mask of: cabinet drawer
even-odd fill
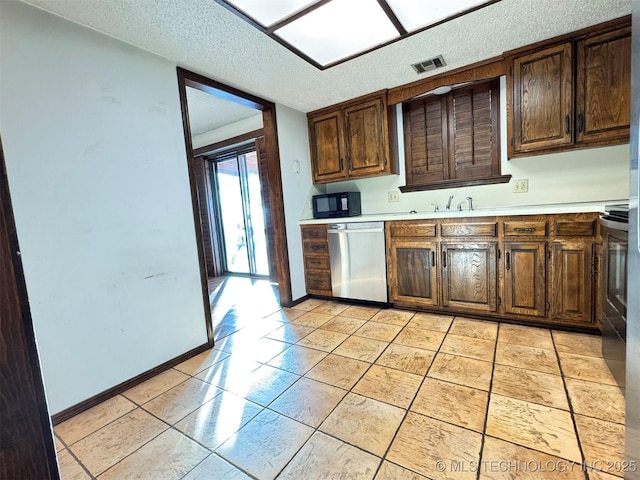
[[[308,270],[330,270],[330,262],[328,256],[306,256],[305,259],[305,269]]]
[[[559,220],[555,222],[554,234],[557,236],[593,236],[595,233],[595,220]]]
[[[330,272],[326,271],[307,271],[305,276],[306,278],[307,289],[322,290],[326,290],[331,291],[331,283]]]
[[[504,221],[504,236],[546,236],[547,225],[545,221]]]
[[[327,226],[322,224],[322,227],[304,227],[302,230],[302,240],[309,239],[327,239]]]
[[[459,237],[474,236],[495,237],[497,233],[497,222],[490,222],[486,223],[459,223],[441,224],[441,237]]]
[[[308,241],[303,241],[303,251],[305,254],[322,253],[328,253],[328,242]]]
[[[390,233],[392,237],[436,237],[436,224],[433,223],[425,224],[408,223],[392,222],[390,225]]]

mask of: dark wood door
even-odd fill
[[[391,302],[408,305],[425,306],[439,306],[437,286],[436,262],[439,261],[437,253],[437,243],[428,241],[393,240],[390,249],[389,278],[389,294]]]
[[[416,100],[403,105],[406,181],[407,185],[423,185],[438,182],[449,178],[448,122],[446,97],[438,96]]]
[[[556,146],[571,144],[573,140],[573,76],[572,43],[567,43],[555,46],[516,58],[513,67],[513,118],[514,150],[519,153]]]
[[[319,183],[346,179],[347,171],[344,165],[346,154],[343,133],[343,118],[341,109],[332,112],[316,115],[308,119],[310,135],[311,155],[311,159],[313,179],[314,183]]]
[[[384,172],[386,164],[386,150],[385,145],[386,139],[384,119],[384,104],[382,98],[376,98],[344,108],[344,122],[347,151],[348,176],[354,177],[375,175]]]
[[[487,312],[495,312],[497,308],[497,270],[496,266],[497,252],[497,242],[482,242],[476,243],[467,242],[463,243],[441,243],[442,295],[443,305],[448,307]]]
[[[577,42],[577,88],[576,101],[577,105],[576,138],[577,142],[586,142],[622,138],[629,139],[631,92],[631,27],[593,36]]]
[[[0,143],[0,360],[0,479],[59,479],[54,443],[44,391],[25,283],[24,279],[7,180],[4,159]]]
[[[552,243],[549,276],[550,307],[549,320],[589,323],[593,323],[593,314],[592,310],[593,300],[593,241],[557,241]]]
[[[546,317],[546,242],[504,242],[504,305],[505,313],[542,317]]]

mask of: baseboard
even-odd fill
[[[306,295],[287,304],[281,303],[281,306],[284,307],[290,308],[295,306],[313,297],[311,296],[313,295],[307,294]]]
[[[51,421],[54,426],[79,414],[147,380],[170,368],[171,368],[208,349],[213,347],[210,343],[206,343],[149,370],[133,378],[121,383],[51,416]]]

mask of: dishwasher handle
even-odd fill
[[[330,234],[349,234],[370,233],[380,233],[385,231],[383,229],[373,228],[366,229],[329,229],[328,232]]]

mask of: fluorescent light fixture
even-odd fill
[[[401,0],[386,0],[386,1],[406,30],[410,32],[432,25],[484,4],[488,3],[487,0],[457,0],[435,1]]]
[[[263,26],[268,27],[292,15],[317,2],[317,0],[228,0],[227,3],[233,6],[238,10],[244,13]]]
[[[334,0],[273,32],[297,49],[323,66],[357,54],[399,37],[399,33],[376,0]]]
[[[290,50],[320,69],[328,68],[391,43],[502,0],[214,0],[219,4],[237,14]]]

